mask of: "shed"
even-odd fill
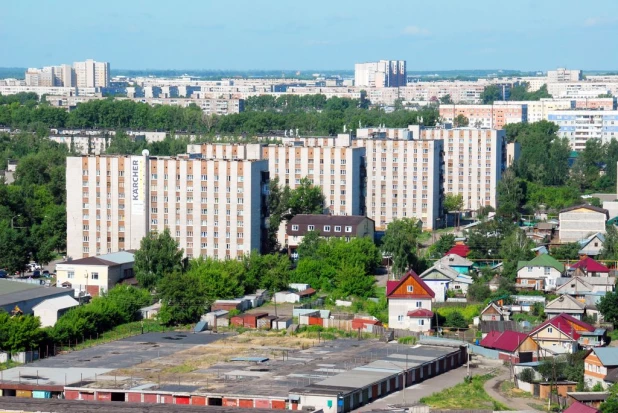
[[[209,328],[215,329],[218,327],[229,326],[229,320],[228,315],[229,311],[225,310],[215,310],[217,311],[212,311],[201,317],[205,321],[206,321]]]
[[[79,303],[73,298],[67,295],[57,297],[48,299],[47,299],[36,305],[33,308],[34,315],[40,318],[41,323],[41,327],[53,327],[59,318],[70,309],[79,305]]]
[[[138,309],[141,314],[142,319],[151,319],[155,318],[161,308],[161,303],[159,302],[152,305]]]
[[[282,330],[287,330],[292,324],[293,319],[288,317],[289,318],[285,318],[281,317],[274,321],[273,322],[273,329]]]

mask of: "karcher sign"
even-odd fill
[[[132,209],[131,210],[132,215],[143,215],[145,206],[145,161],[143,157],[133,156],[131,159],[131,170],[130,174],[131,196]]]

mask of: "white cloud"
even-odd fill
[[[417,36],[426,36],[430,34],[429,30],[418,26],[408,26],[403,29],[402,34],[406,35]]]

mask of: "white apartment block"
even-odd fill
[[[365,149],[351,147],[349,135],[341,135],[341,138],[299,138],[295,141],[288,141],[281,144],[266,145],[258,144],[212,144],[188,145],[187,153],[200,153],[204,156],[231,159],[267,159],[270,179],[279,178],[280,185],[287,185],[292,189],[297,188],[302,178],[307,178],[315,185],[321,187],[326,203],[325,208],[333,215],[365,215],[364,182],[365,173],[363,160]]]
[[[506,134],[504,130],[468,128],[456,128],[452,129],[437,128],[433,129],[420,129],[420,139],[428,139],[443,140],[444,150],[444,194],[463,195],[464,210],[476,211],[483,206],[497,207],[497,185],[507,164]],[[517,157],[517,152],[512,155]]]
[[[575,101],[568,99],[542,99],[538,101],[509,101],[509,103],[518,105],[527,106],[527,122],[531,123],[549,119],[548,118],[549,111],[575,109]]]
[[[398,87],[405,86],[407,81],[406,61],[402,60],[381,60],[377,62],[359,63],[355,65],[355,86],[362,87]]]
[[[375,221],[376,230],[384,230],[389,223],[396,219],[415,218],[422,220],[424,229],[430,230],[439,225],[438,219],[442,217],[442,208],[443,194],[442,190],[443,140],[399,140],[377,139],[354,139],[353,145],[365,148],[367,177],[366,184],[366,194],[367,216]]]
[[[548,83],[567,82],[572,82],[581,81],[583,77],[582,76],[582,71],[573,69],[558,68],[557,70],[551,70],[547,72],[547,79]]]
[[[83,62],[75,62],[73,66],[75,73],[76,86],[79,88],[105,87],[109,87],[110,67],[109,62],[97,62],[91,59],[89,59]]]
[[[548,120],[557,124],[559,127],[558,135],[569,139],[570,145],[573,150],[582,151],[585,147],[587,139],[598,139],[608,143],[613,138],[618,139],[618,111],[614,110],[565,110],[563,111],[550,111],[548,114]]]
[[[139,248],[141,239],[150,231],[162,231],[168,227],[187,257],[208,256],[220,259],[235,259],[261,248],[265,228],[266,196],[268,192],[268,163],[263,160],[208,159],[198,156],[150,157],[146,150],[144,156],[88,156],[67,158],[67,255],[74,259],[105,253]]]

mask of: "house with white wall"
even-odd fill
[[[531,289],[545,291],[553,291],[556,287],[556,280],[564,274],[565,270],[565,266],[549,255],[545,254],[541,254],[529,261],[522,261],[518,262],[517,271],[517,287],[521,289]]]
[[[410,270],[399,281],[388,281],[386,295],[388,301],[389,315],[389,328],[403,329],[420,332],[430,331],[433,314],[432,309],[432,302],[435,296],[434,292],[430,288],[414,271]]]

